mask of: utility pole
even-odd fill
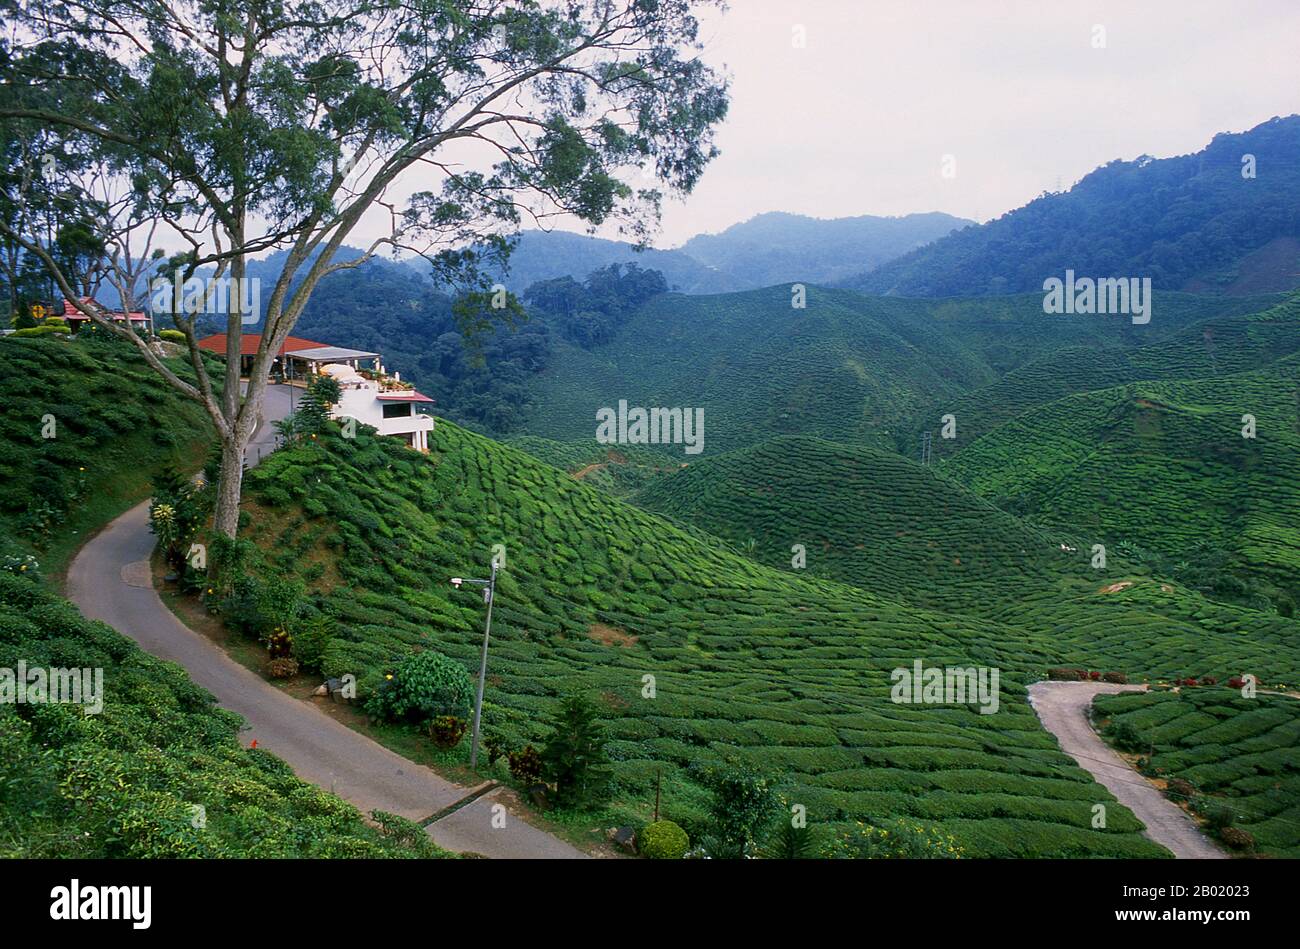
[[[470,769],[476,770],[480,736],[481,716],[484,693],[488,653],[490,638],[490,628],[498,566],[495,556],[491,564],[491,577],[486,580],[459,578],[452,578],[450,583],[458,589],[464,582],[484,586],[484,598],[487,605],[487,611],[472,731]]]

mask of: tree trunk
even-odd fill
[[[232,439],[223,440],[219,479],[216,487],[217,495],[214,516],[214,530],[232,539],[236,537],[239,519],[244,457],[249,436],[239,433],[240,426],[236,426],[236,432]]]

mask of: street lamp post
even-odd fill
[[[494,557],[491,566],[491,577],[486,580],[461,578],[452,578],[450,583],[458,589],[464,582],[483,586],[487,611],[472,731],[470,769],[476,771],[480,732],[481,716],[484,693],[492,611],[495,598],[495,584],[499,565]]]

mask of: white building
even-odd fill
[[[374,427],[380,434],[402,438],[408,446],[425,453],[429,450],[429,435],[435,427],[434,417],[419,411],[419,406],[431,404],[435,401],[412,388],[403,387],[399,377],[375,379],[368,378],[349,365],[342,363],[328,363],[319,366],[318,371],[332,376],[340,384],[340,398],[330,414],[336,419],[353,418],[360,423]]]

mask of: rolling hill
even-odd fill
[[[1137,347],[1068,345],[1016,366],[995,382],[934,405],[924,414],[920,426],[900,440],[901,450],[912,450],[919,430],[936,428],[934,420],[949,412],[959,420],[957,439],[933,441],[935,458],[947,456],[1034,407],[1070,395],[1137,381],[1175,380],[1229,375],[1268,365],[1300,351],[1300,296],[1293,295],[1270,307],[1254,310],[1269,298],[1239,298],[1214,308],[1215,315],[1189,324],[1181,323],[1172,335]]]
[[[1091,532],[1109,546],[1125,544],[1159,553],[1188,571],[1219,552],[1227,555],[1223,570],[1265,583],[1263,595],[1290,611],[1300,593],[1300,537],[1295,516],[1300,504],[1300,358],[1291,356],[1266,369],[1204,379],[1140,382],[1073,395],[1033,408],[961,449],[943,467],[944,473],[1005,510],[1021,514],[1042,525],[1067,525]],[[1256,437],[1243,437],[1246,414],[1255,417]],[[1225,592],[1233,592],[1231,580],[1224,576]]]
[[[875,298],[843,290],[809,287],[805,309],[792,308],[790,287],[773,287],[739,294],[689,297],[669,294],[651,300],[625,322],[611,342],[586,349],[556,343],[550,363],[526,381],[531,411],[522,416],[525,433],[559,441],[593,440],[596,409],[627,400],[630,406],[703,407],[706,427],[704,454],[739,447],[777,435],[808,435],[838,442],[915,449],[912,423],[936,404],[956,404],[962,394],[995,384],[1009,370],[1069,346],[1124,350],[1176,335],[1180,329],[1214,315],[1247,312],[1277,298],[1219,301],[1199,295],[1161,294],[1155,302],[1160,318],[1142,327],[1108,318],[1060,318],[1043,314],[1040,296],[944,301]],[[896,439],[906,431],[909,444],[896,446]]]
[[[1275,678],[1296,667],[1294,628],[1276,617],[1244,629],[1253,616],[1186,597],[1203,623],[1177,615],[1180,600],[1143,581],[1110,598],[1089,590],[1091,625],[1068,613],[1057,626],[1018,625],[905,605],[894,591],[869,591],[756,563],[700,530],[682,530],[508,447],[443,422],[427,459],[383,439],[327,437],[277,452],[249,475],[249,535],[263,552],[263,572],[303,576],[340,629],[325,649],[325,674],[353,671],[372,690],[392,664],[413,648],[431,648],[471,665],[481,642],[481,603],[475,594],[454,591],[442,580],[485,562],[497,542],[506,545],[507,562],[494,613],[488,727],[513,746],[536,739],[536,722],[565,689],[576,687],[602,695],[609,717],[618,794],[609,818],[643,817],[661,768],[667,814],[698,827],[703,792],[691,779],[689,765],[735,757],[781,774],[814,819],[835,827],[854,818],[904,814],[941,823],[975,855],[1155,855],[1130,819],[1114,820],[1104,834],[1089,828],[1090,804],[1107,795],[1056,749],[1025,702],[1024,685],[1053,663],[1083,663],[1157,677],[1199,667],[1225,673],[1244,665]],[[1001,711],[991,716],[966,708],[899,705],[889,701],[888,671],[921,658],[927,663],[997,665],[1003,672]]]

